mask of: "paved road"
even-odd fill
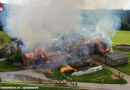
[[[39,77],[44,80],[51,80],[47,78],[44,76],[44,74],[34,72],[34,70],[30,69],[26,69],[28,70],[24,70],[12,72],[0,72],[0,76],[3,76],[4,78],[4,74],[13,74],[11,75],[16,74],[20,74],[30,76],[35,78],[39,78]]]
[[[84,88],[95,89],[102,90],[100,89],[109,90],[130,90],[130,85],[129,84],[125,85],[117,85],[107,84],[101,85],[103,84],[94,84],[82,83],[78,83],[78,87],[80,88]]]
[[[120,73],[120,75],[124,75],[124,79],[128,82],[129,85],[130,83],[130,76],[125,74],[126,73],[120,72],[120,71],[109,66],[104,64],[97,61],[94,61],[94,63],[98,64],[96,65],[101,65],[114,73],[118,75],[119,75],[119,71]],[[129,88],[129,90],[130,90],[130,89]]]

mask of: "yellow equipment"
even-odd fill
[[[63,73],[67,71],[74,71],[74,72],[78,71],[70,66],[65,66],[67,67],[61,67],[60,72]]]

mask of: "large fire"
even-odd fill
[[[31,52],[29,52],[25,54],[26,58],[26,60],[33,60],[33,63],[37,62],[37,60],[41,60],[37,63],[44,63],[49,64],[55,62],[66,60],[73,60],[76,58],[74,57],[79,58],[85,57],[87,58],[92,54],[98,54],[103,55],[108,52],[110,51],[110,49],[108,45],[102,40],[101,40],[95,39],[97,40],[76,40],[76,42],[72,42],[74,43],[68,45],[66,44],[59,47],[56,47],[56,46],[52,44],[48,47],[51,51],[48,52],[47,50],[49,49],[45,49],[37,48],[35,49]],[[55,52],[53,53],[58,55],[48,54],[52,52],[53,52]],[[58,54],[56,53],[59,52]]]

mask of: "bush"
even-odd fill
[[[2,23],[1,22],[1,18],[0,21],[0,31],[4,30],[3,29]]]
[[[3,28],[0,24],[0,31],[3,31]]]
[[[121,30],[129,30],[130,32],[130,24],[129,24],[126,22],[122,22]]]
[[[13,59],[13,62],[20,63],[22,63],[22,57],[20,52],[18,50],[15,55],[14,55],[12,59]]]

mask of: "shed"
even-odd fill
[[[106,58],[105,63],[109,65],[114,66],[120,65],[128,63],[128,56],[120,52],[115,52],[113,53],[108,53],[106,56]]]

